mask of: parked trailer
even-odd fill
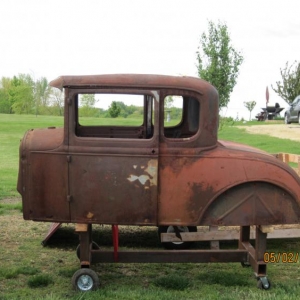
[[[217,140],[219,106],[217,90],[208,83],[198,78],[154,75],[124,75],[63,76],[51,82],[50,86],[65,90],[64,128],[33,129],[27,132],[21,141],[18,191],[22,195],[24,219],[60,223],[75,223],[80,239],[78,252],[81,268],[73,275],[72,282],[75,288],[82,291],[96,289],[99,285],[98,275],[90,268],[92,262],[238,262],[251,265],[258,280],[258,286],[265,289],[270,287],[264,255],[266,251],[266,240],[269,226],[280,224],[298,224],[300,220],[300,179],[291,168],[271,155],[257,149],[236,143]],[[166,250],[156,251],[118,251],[118,225],[157,226]],[[181,250],[188,242],[201,239],[201,233],[194,232],[198,226],[241,226],[238,249],[231,250]],[[120,103],[128,100],[141,107],[141,118],[139,124],[128,118],[126,127],[119,123],[118,119],[88,118],[82,115],[85,107],[85,113],[101,113],[100,108],[110,100]],[[91,238],[93,224],[111,224],[113,229],[114,251],[98,250]],[[173,120],[168,105],[170,99],[180,105],[178,121]],[[255,247],[250,242],[250,226],[256,226]],[[103,125],[103,120],[110,121]],[[95,103],[100,106],[91,107]]]

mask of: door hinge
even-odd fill
[[[67,162],[70,163],[72,159],[73,158],[69,155],[67,155]]]
[[[72,196],[71,195],[67,195],[67,202],[71,202],[72,200]]]

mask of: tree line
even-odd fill
[[[219,22],[216,24],[210,21],[208,22],[208,32],[201,35],[198,49],[196,53],[198,76],[214,85],[218,91],[219,95],[219,108],[226,107],[230,100],[230,95],[237,82],[240,67],[244,60],[242,53],[233,47],[228,29],[226,24]],[[0,113],[34,114],[38,115],[40,114],[63,115],[63,93],[57,89],[50,87],[45,76],[35,80],[29,74],[20,74],[12,78],[2,77],[0,84]],[[272,88],[277,94],[289,104],[300,94],[300,64],[296,61],[291,64],[287,62],[284,68],[280,69],[282,80],[277,82]],[[126,107],[121,103],[114,103],[114,107],[110,108],[107,112],[99,110],[92,111],[87,103],[86,107],[80,108],[83,115],[88,115],[96,113],[101,114],[108,114],[112,117],[120,116],[127,117],[140,109],[136,107]]]
[[[17,76],[13,76],[12,78],[2,77],[0,84],[0,113],[12,114],[14,113],[18,114],[53,115],[62,115],[64,103],[63,94],[60,90],[50,87],[48,80],[44,77],[34,80],[30,74],[20,74]]]

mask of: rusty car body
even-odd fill
[[[250,262],[263,288],[270,287],[266,275],[266,265],[262,259],[266,243],[266,234],[262,228],[267,225],[300,223],[300,180],[296,173],[288,166],[271,155],[257,149],[231,142],[217,140],[219,108],[217,91],[212,85],[198,78],[155,75],[122,75],[63,76],[51,82],[51,86],[65,90],[64,128],[30,129],[22,140],[20,147],[20,163],[18,183],[18,191],[22,195],[24,220],[86,224],[79,230],[81,270],[73,278],[75,288],[82,290],[97,288],[97,278],[89,268],[91,261],[108,261],[112,260],[125,261],[212,261],[233,261]],[[194,228],[198,226],[241,226],[241,236],[238,249],[233,252],[225,250],[203,252],[191,249],[190,255],[178,250],[169,252],[165,250],[153,252],[126,254],[119,252],[117,256],[91,249],[91,224],[140,225],[180,228]],[[143,113],[141,123],[127,126],[115,124],[90,124],[80,116],[80,102],[83,95],[108,96],[139,96],[142,100]],[[166,101],[168,97],[178,97],[182,103],[181,121],[169,127],[166,120]],[[256,251],[250,244],[249,232],[252,225],[256,226]],[[189,233],[185,233],[181,237],[188,237]],[[167,236],[172,234],[162,233]]]

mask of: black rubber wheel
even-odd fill
[[[285,114],[285,119],[284,117],[285,124],[291,124],[291,122],[290,122],[287,114]]]
[[[180,250],[189,248],[193,243],[194,242],[170,242],[164,243],[166,242],[162,243],[162,244],[165,249],[169,249]],[[158,229],[159,239],[161,233],[171,233],[175,232],[175,230],[174,226],[159,226]],[[197,227],[195,226],[177,226],[179,232],[197,232]]]
[[[98,244],[96,242],[92,241],[92,250],[99,250],[100,248]],[[76,249],[76,254],[78,259],[80,259],[80,245],[78,245]]]
[[[271,284],[269,280],[267,280],[267,284],[265,286],[263,283],[261,279],[259,278],[257,282],[257,287],[260,289],[267,290],[271,288]]]
[[[96,290],[99,288],[100,284],[98,276],[93,270],[87,268],[83,268],[75,272],[72,278],[72,284],[74,289],[78,291],[86,292],[89,291]]]

